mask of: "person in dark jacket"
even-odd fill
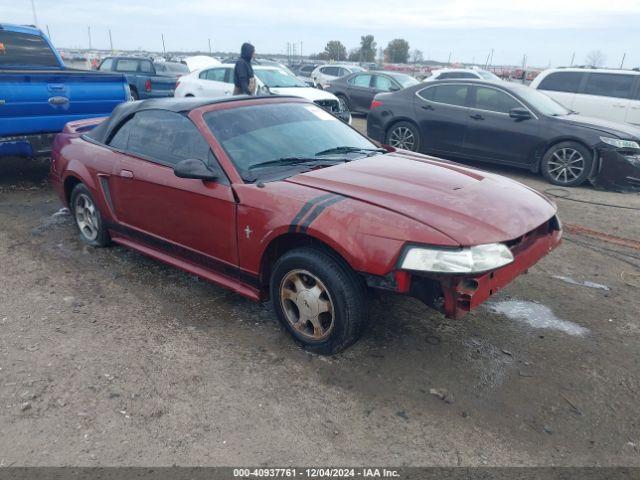
[[[244,43],[241,48],[241,53],[240,58],[236,61],[234,71],[234,95],[254,95],[256,87],[254,74],[251,62],[255,55],[255,47],[249,43]]]

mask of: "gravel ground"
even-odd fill
[[[447,320],[412,299],[384,296],[374,301],[370,327],[360,342],[342,354],[327,359],[300,351],[279,326],[269,305],[260,305],[123,248],[94,249],[80,243],[71,219],[46,183],[46,164],[2,159],[0,177],[0,465],[390,465],[640,465],[640,305],[640,249],[581,233],[578,226],[636,241],[640,240],[640,195],[598,192],[588,187],[572,190],[569,199],[557,199],[563,221],[577,233],[567,232],[562,246],[480,309],[460,321]],[[501,172],[542,190],[550,187],[535,175],[500,168]],[[622,205],[636,210],[579,203],[574,200]]]

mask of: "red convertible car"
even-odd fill
[[[303,99],[284,97],[236,97],[221,99],[159,99],[121,104],[109,118],[71,122],[55,140],[51,168],[52,183],[74,217],[82,239],[90,245],[103,247],[114,241],[228,288],[257,301],[271,299],[278,318],[295,339],[307,349],[325,354],[337,352],[355,341],[366,323],[369,290],[380,289],[414,296],[450,317],[458,317],[474,308],[526,270],[560,243],[561,229],[554,205],[534,190],[506,178],[428,156],[388,148],[382,149],[323,109]]]

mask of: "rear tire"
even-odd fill
[[[130,90],[132,99],[135,101],[139,100],[139,95],[136,88],[130,86]]]
[[[416,152],[420,151],[421,141],[419,132],[416,126],[412,123],[403,121],[395,124],[390,127],[385,138],[385,143],[393,147]]]
[[[83,242],[95,247],[104,247],[110,244],[111,240],[100,211],[95,202],[88,188],[83,184],[79,183],[74,188],[71,194],[70,203],[70,209]]]
[[[362,279],[336,255],[316,247],[304,247],[292,250],[286,253],[275,262],[270,283],[270,294],[275,312],[283,326],[304,349],[319,354],[334,354],[353,344],[359,338],[367,319],[367,289]]]
[[[549,148],[543,157],[541,164],[541,171],[543,176],[551,183],[555,185],[567,187],[573,187],[581,185],[590,175],[593,163],[593,154],[584,146],[576,142],[569,141],[556,144]]]

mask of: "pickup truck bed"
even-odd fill
[[[67,122],[77,120],[108,115],[120,103],[130,98],[129,89],[123,74],[77,70],[66,68],[46,37],[38,29],[0,24],[1,44],[6,56],[0,56],[0,157],[12,155],[30,157],[49,153],[54,134],[61,132]],[[28,42],[36,44],[43,56],[47,55],[45,62],[33,54],[30,58],[19,49]],[[12,52],[16,52],[16,58],[36,61],[33,66],[25,64],[18,66],[6,65]],[[37,62],[45,63],[47,67],[39,67]]]

